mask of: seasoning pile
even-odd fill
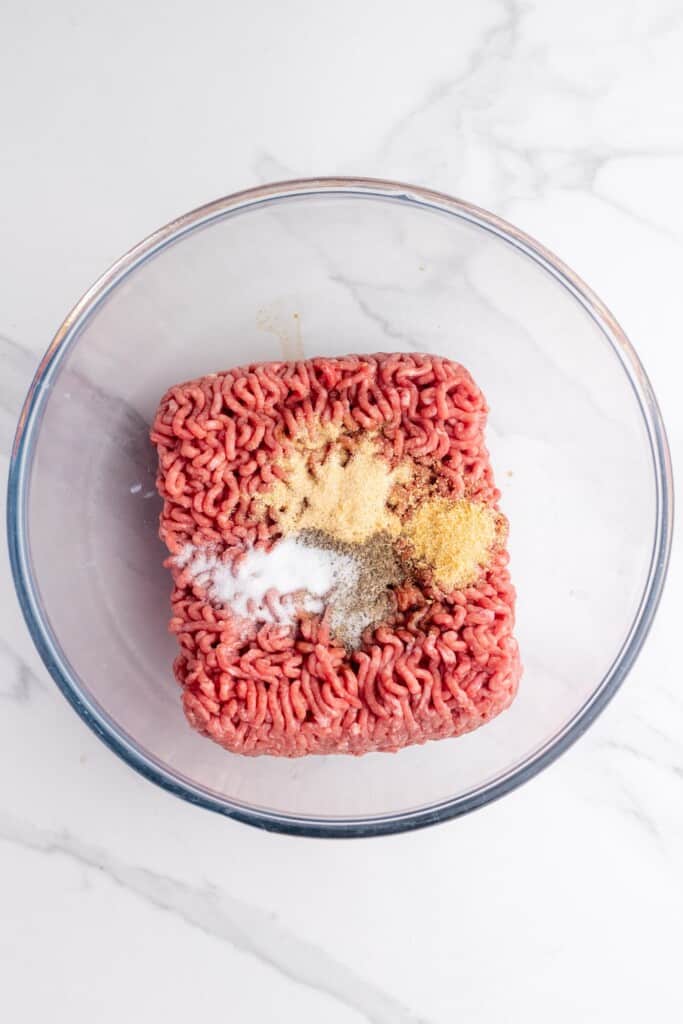
[[[227,607],[243,622],[292,624],[299,615],[327,613],[332,634],[350,650],[359,646],[365,629],[389,619],[395,608],[393,587],[413,579],[420,570],[432,576],[435,585],[451,589],[473,582],[486,564],[497,541],[499,517],[487,504],[430,496],[424,477],[421,481],[410,459],[404,459],[393,469],[380,453],[373,433],[351,435],[312,425],[296,438],[288,455],[276,466],[281,475],[259,498],[264,516],[270,515],[284,535],[269,551],[251,548],[233,561],[224,562],[210,549],[187,546],[174,560],[216,604]],[[404,515],[395,512],[394,488],[403,484]]]

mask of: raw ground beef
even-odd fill
[[[487,407],[481,393],[464,367],[442,358],[421,354],[384,354],[253,364],[172,387],[162,399],[150,434],[159,456],[158,489],[164,500],[159,532],[171,555],[167,563],[174,579],[171,626],[181,649],[174,666],[187,718],[193,727],[233,752],[287,756],[396,750],[409,744],[459,735],[479,726],[510,706],[522,671],[513,637],[514,597],[503,538],[479,578],[465,588],[444,593],[427,574],[414,576],[393,590],[393,614],[385,621],[366,629],[359,649],[347,650],[331,633],[328,615],[303,615],[292,625],[259,623],[247,633],[228,607],[217,606],[180,563],[188,544],[230,555],[254,546],[268,548],[282,536],[276,520],[265,514],[259,497],[273,482],[296,438],[313,425],[334,425],[352,440],[372,433],[391,466],[409,457],[440,496],[483,503],[497,509],[498,497],[484,440]]]

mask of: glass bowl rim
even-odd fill
[[[665,582],[673,533],[673,485],[670,455],[664,425],[653,390],[633,346],[609,310],[585,283],[548,249],[500,217],[460,199],[421,187],[375,178],[323,177],[276,182],[234,193],[194,209],[157,230],[124,254],[98,279],[69,312],[39,364],[21,410],[10,460],[7,506],[7,529],[12,575],[22,612],[34,643],[51,677],[85,723],[125,762],[149,780],[189,802],[257,827],[287,834],[321,838],[374,836],[402,832],[441,822],[469,812],[500,797],[532,778],[573,744],[604,709],[630,671],[650,629]],[[654,471],[656,522],[649,571],[639,606],[622,646],[594,692],[564,726],[538,750],[504,774],[463,795],[407,811],[363,817],[326,817],[292,815],[228,800],[172,772],[142,750],[109,717],[103,709],[83,691],[44,614],[31,561],[27,521],[29,481],[46,398],[63,359],[98,306],[130,274],[158,252],[193,231],[234,212],[294,198],[324,195],[389,199],[450,214],[501,238],[549,272],[586,310],[605,335],[628,378],[645,422]]]

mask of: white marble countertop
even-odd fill
[[[651,636],[627,683],[594,727],[561,760],[522,789],[467,818],[414,834],[373,841],[315,841],[268,835],[184,804],[139,778],[98,741],[61,698],[31,644],[15,600],[6,559],[0,582],[0,969],[5,1019],[115,1022],[127,1018],[180,1022],[216,1007],[244,1024],[274,1020],[479,1022],[678,1021],[681,1016],[679,961],[683,914],[683,698],[678,640],[683,602],[683,563],[675,550],[667,589]],[[635,343],[659,395],[677,469],[683,470],[683,404],[680,399],[683,241],[683,4],[678,0],[540,2],[427,0],[415,8],[380,0],[332,5],[300,0],[245,5],[206,0],[137,4],[6,0],[0,33],[0,94],[3,98],[0,237],[0,451],[5,470],[16,414],[39,355],[71,304],[113,259],[144,235],[186,209],[241,187],[284,177],[339,173],[389,177],[432,186],[492,209],[542,240],[579,273],[611,307]]]

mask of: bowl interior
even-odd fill
[[[180,787],[244,809],[330,822],[402,815],[447,801],[463,803],[548,749],[595,696],[629,638],[648,581],[657,525],[655,471],[638,388],[598,320],[559,278],[517,246],[455,210],[434,207],[407,197],[340,192],[279,196],[219,215],[147,255],[92,308],[43,381],[28,454],[25,536],[37,612],[52,638],[51,658],[109,733]],[[184,719],[171,669],[176,643],[168,634],[170,577],[160,565],[165,553],[156,535],[160,503],[154,490],[155,456],[147,434],[160,395],[172,383],[249,361],[361,352],[413,350],[442,354],[467,365],[490,402],[488,441],[510,528],[511,569],[518,594],[518,634],[525,670],[518,698],[509,712],[471,735],[390,754],[281,760],[233,756],[192,732]]]

